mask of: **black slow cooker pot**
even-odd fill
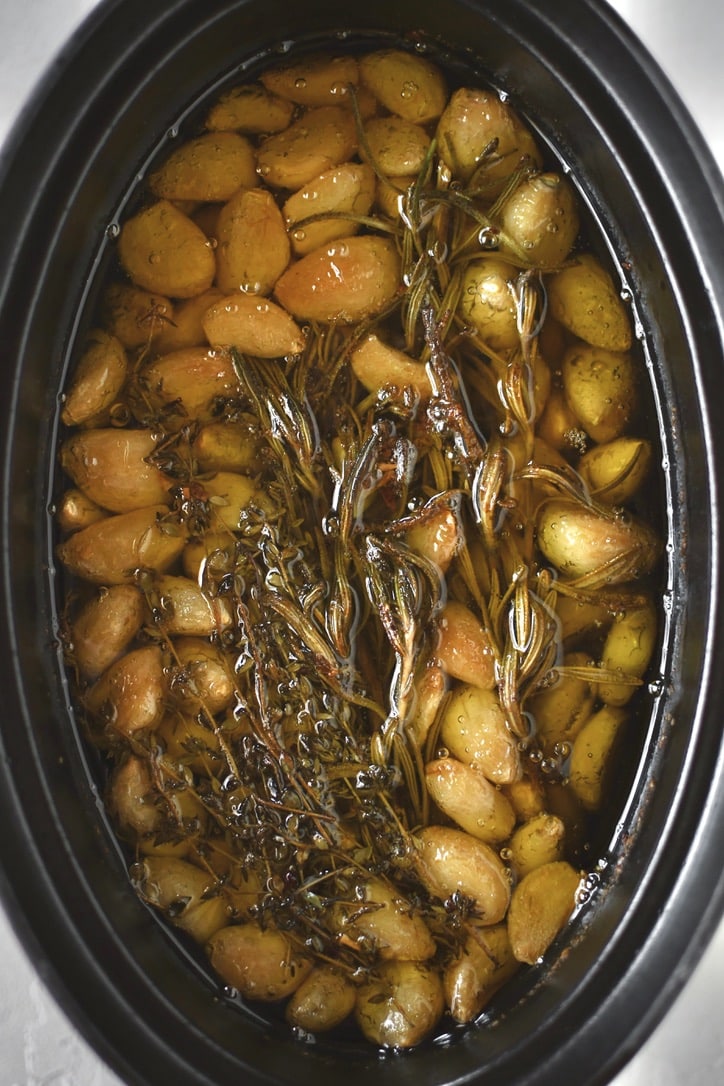
[[[74,1022],[114,1069],[130,1083],[223,1086],[245,1082],[321,1086],[342,1080],[350,1086],[424,1084],[605,1083],[643,1042],[693,968],[721,914],[724,892],[723,684],[719,531],[724,448],[717,431],[724,333],[724,192],[713,163],[680,103],[648,55],[601,0],[368,0],[359,6],[323,0],[106,0],[80,29],[38,89],[7,143],[0,171],[0,328],[3,456],[2,527],[3,594],[0,777],[0,879],[5,905],[41,974]],[[135,897],[99,798],[96,767],[76,728],[58,650],[51,504],[57,400],[95,270],[103,260],[107,227],[121,215],[131,181],[201,95],[244,73],[247,63],[283,54],[297,43],[395,41],[402,34],[432,43],[439,58],[471,66],[511,98],[572,169],[630,288],[657,409],[667,489],[667,621],[648,735],[587,905],[577,916],[563,950],[513,984],[492,1020],[399,1057],[339,1042],[300,1043],[274,1020],[224,1000],[216,984]]]

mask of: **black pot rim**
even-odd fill
[[[561,1033],[544,1067],[498,1082],[551,1083],[585,1061],[591,1083],[608,1081],[652,1031],[697,963],[724,910],[724,878],[719,860],[724,843],[724,753],[713,724],[724,705],[724,676],[717,666],[722,650],[718,509],[722,506],[723,455],[715,449],[713,411],[720,379],[724,337],[724,183],[709,151],[687,111],[654,60],[603,0],[540,0],[536,6],[542,34],[546,23],[566,53],[570,74],[568,93],[576,98],[576,78],[584,67],[597,74],[596,95],[609,94],[611,118],[631,117],[625,130],[607,133],[614,147],[637,145],[636,161],[643,171],[627,178],[635,189],[650,180],[667,204],[668,233],[658,221],[651,223],[691,347],[706,476],[699,481],[709,540],[703,568],[708,581],[692,601],[706,610],[698,680],[700,685],[689,747],[681,762],[681,782],[667,793],[676,815],[643,873],[629,859],[630,880],[625,889],[626,922],[613,929],[596,970],[609,969],[610,988],[603,994],[586,985],[575,1009],[558,993],[559,1003],[580,1027],[572,1036]],[[0,843],[0,887],[10,919],[46,984],[87,1039],[129,1083],[150,1084],[160,1068],[174,1068],[180,1084],[215,1084],[232,1080],[206,1077],[194,1049],[207,1043],[177,1007],[157,996],[153,1021],[141,1021],[129,994],[149,995],[138,961],[130,961],[61,820],[48,829],[37,813],[59,812],[52,788],[63,767],[45,765],[35,736],[22,666],[23,649],[16,628],[17,591],[13,581],[13,440],[23,420],[18,397],[19,373],[13,372],[13,384],[2,410],[6,447],[3,462],[2,552],[4,625],[2,645],[7,664],[8,695],[0,735],[0,810],[5,832]],[[0,236],[0,266],[6,269],[0,289],[0,340],[20,359],[28,350],[24,307],[19,307],[29,243],[37,242],[36,224],[62,172],[67,197],[78,180],[65,180],[61,124],[87,128],[94,102],[82,98],[83,79],[67,84],[99,46],[113,40],[126,43],[112,61],[88,70],[108,87],[142,42],[157,38],[173,20],[192,18],[196,0],[171,0],[150,9],[138,0],[103,0],[54,60],[14,127],[0,154],[0,206],[15,208],[15,219]],[[24,730],[24,751],[36,764],[41,789],[29,807],[18,772],[15,726]],[[450,1059],[450,1084],[477,1080],[465,1060],[466,1041]],[[505,15],[493,12],[503,23],[528,7],[522,0],[512,0]],[[113,968],[132,976],[122,991],[113,986]],[[398,1077],[420,1074],[420,1063],[412,1059]],[[615,882],[610,892],[612,916],[620,916]],[[487,5],[460,0],[459,9],[474,10]],[[47,589],[45,572],[38,570],[38,593]],[[84,755],[80,747],[71,751],[82,772]],[[690,256],[687,264],[678,263],[682,244]],[[49,861],[49,840],[58,850],[54,862]],[[283,1082],[272,1068],[265,1081]],[[169,1039],[181,1029],[185,1035],[173,1046]],[[666,760],[661,754],[660,777],[666,779]],[[556,974],[565,985],[565,961]],[[223,3],[207,5],[210,18]],[[590,1052],[598,1053],[597,1067],[590,1066]],[[27,186],[27,177],[39,177],[36,187]],[[151,944],[164,937],[150,933]]]

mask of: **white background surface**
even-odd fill
[[[78,1036],[46,992],[10,928],[0,906],[0,1086],[122,1086]],[[722,74],[724,35],[724,4],[716,0],[614,0],[612,6],[629,22],[671,78],[724,169],[724,78]],[[724,924],[690,981],[655,1033],[611,1086],[723,1086],[724,1074]],[[0,0],[0,142],[53,52],[94,5],[95,0]]]

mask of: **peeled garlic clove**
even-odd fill
[[[470,925],[470,931],[463,948],[446,967],[443,976],[443,984],[446,1005],[453,1019],[460,1023],[467,1023],[476,1018],[493,995],[519,969],[519,964],[513,956],[506,924],[488,926]]]
[[[501,191],[510,175],[526,160],[534,165],[541,165],[541,156],[532,134],[512,108],[493,92],[480,89],[460,88],[452,94],[439,120],[436,137],[441,156],[456,178],[467,181],[476,173],[479,186],[486,197],[491,198]]]
[[[593,668],[595,664],[587,653],[568,653],[563,660],[563,671],[552,684],[528,699],[527,708],[534,718],[536,731],[549,751],[557,744],[572,742],[590,714],[597,691],[596,684],[576,674],[566,672],[568,668]]]
[[[206,128],[212,131],[237,131],[250,135],[265,135],[282,130],[288,126],[294,113],[294,106],[292,102],[270,92],[259,83],[250,83],[233,88],[225,94],[221,96],[211,109],[206,120]]]
[[[291,253],[290,242],[282,214],[272,194],[264,188],[242,190],[222,206],[216,225],[216,284],[226,295],[239,291],[254,295],[268,295],[288,265]]]
[[[101,310],[104,327],[129,350],[151,344],[157,344],[158,338],[175,322],[175,307],[170,299],[158,293],[148,291],[127,282],[110,284],[102,297]]]
[[[621,672],[622,676],[641,679],[649,665],[656,645],[658,626],[657,610],[652,599],[646,599],[642,605],[629,607],[616,615],[607,635],[602,651],[601,666],[608,671]],[[599,686],[599,697],[608,705],[626,705],[636,690],[639,684],[608,682],[602,682]]]
[[[531,263],[542,268],[552,268],[564,262],[575,242],[580,227],[576,196],[570,183],[559,174],[547,172],[536,174],[520,183],[505,202],[499,219],[505,234]],[[506,253],[506,238],[501,241],[500,251]]]
[[[213,894],[216,879],[206,871],[185,860],[174,857],[146,857],[136,873],[138,889],[144,899],[165,913],[174,925],[185,931],[200,943],[206,943],[211,936],[225,925],[228,919],[228,909],[223,897]]]
[[[340,937],[348,946],[350,941],[364,945],[371,942],[380,958],[384,960],[395,959],[411,961],[425,961],[435,954],[435,944],[424,920],[414,912],[413,906],[397,891],[381,879],[371,877],[360,887],[360,895],[353,903],[336,906],[333,911],[334,923]]]
[[[373,118],[367,122],[364,128],[366,147],[361,151],[362,157],[374,163],[380,173],[388,177],[404,176],[413,178],[421,171],[430,147],[430,137],[422,126],[395,116]]]
[[[56,521],[61,530],[67,534],[77,531],[108,516],[107,512],[85,495],[79,488],[71,487],[64,491],[58,504],[56,515]]]
[[[304,347],[304,336],[295,321],[284,309],[268,299],[240,293],[220,298],[210,306],[203,318],[204,333],[210,345],[219,347],[235,347],[239,352],[261,358],[270,359],[300,353]]]
[[[96,678],[110,666],[125,650],[140,630],[146,613],[145,600],[136,586],[119,584],[102,588],[81,610],[71,623],[72,656],[75,664],[86,678]]]
[[[375,175],[371,168],[363,163],[347,162],[321,174],[288,198],[283,206],[283,214],[289,233],[293,250],[297,255],[303,255],[336,239],[357,233],[360,227],[354,220],[354,216],[367,216],[371,208],[375,193]],[[314,216],[318,221],[303,222]],[[331,213],[330,218],[324,218],[325,213]]]
[[[622,436],[612,441],[594,446],[582,457],[577,466],[577,470],[589,487],[592,495],[598,501],[613,505],[623,505],[630,501],[640,489],[648,473],[653,457],[653,449],[650,441],[640,438]]]
[[[255,921],[225,927],[215,932],[208,941],[207,949],[212,967],[227,984],[248,999],[275,1002],[287,997],[298,988],[312,969],[312,962],[298,953],[284,934],[270,927],[262,929]]]
[[[414,858],[420,877],[432,894],[444,900],[458,891],[475,900],[477,913],[486,924],[498,923],[504,918],[510,901],[510,883],[506,869],[497,852],[487,844],[460,830],[442,826],[432,825],[423,829],[416,837]]]
[[[204,637],[181,637],[173,642],[178,666],[171,670],[170,689],[175,702],[188,711],[196,712],[203,708],[207,714],[214,716],[232,704],[236,688],[231,667],[215,644],[209,643]]]
[[[105,727],[126,737],[132,736],[136,732],[155,728],[163,717],[167,692],[167,682],[163,666],[162,649],[157,645],[149,645],[130,651],[109,667],[85,694],[84,701],[86,708]]]
[[[571,753],[569,775],[570,789],[586,809],[595,810],[600,808],[605,788],[607,773],[611,762],[612,754],[620,733],[628,718],[628,713],[625,707],[606,705],[590,717],[575,739]]]
[[[152,344],[160,356],[182,349],[206,346],[207,341],[202,322],[206,313],[213,304],[225,296],[217,287],[211,287],[209,290],[193,297],[179,301],[174,307],[173,320],[160,320],[154,332]]]
[[[580,883],[580,874],[567,861],[556,861],[535,868],[520,881],[513,891],[507,920],[508,930],[512,951],[518,961],[533,964],[540,959],[567,923],[575,907],[577,893]]]
[[[466,683],[490,689],[496,685],[496,660],[491,638],[483,625],[470,609],[455,600],[449,600],[441,612],[437,625],[437,641],[434,654],[447,674]]]
[[[565,840],[565,826],[561,819],[550,813],[542,812],[517,828],[511,837],[508,846],[511,864],[517,875],[521,878],[537,867],[562,859]]]
[[[621,435],[635,413],[639,397],[637,370],[632,356],[627,352],[617,352],[578,343],[569,348],[562,359],[562,378],[566,401],[588,435],[597,443],[610,442]]]
[[[149,430],[98,427],[73,433],[60,447],[60,461],[63,469],[91,500],[112,512],[121,513],[167,501],[171,481],[149,460],[156,447],[156,438]]]
[[[441,979],[437,971],[420,963],[400,961],[383,963],[358,990],[355,1011],[356,1020],[365,1037],[373,1043],[383,1048],[410,1048],[420,1043],[435,1027],[444,1010],[444,998]]]
[[[296,191],[326,171],[349,160],[357,149],[357,136],[354,117],[349,109],[336,105],[325,105],[308,109],[286,129],[263,139],[257,151],[258,171],[264,182],[276,188]]]
[[[395,115],[420,124],[425,124],[439,117],[445,105],[447,94],[445,79],[440,69],[426,58],[398,49],[385,49],[366,54],[359,62],[361,80],[385,108]]]
[[[591,254],[579,254],[574,263],[551,276],[547,281],[547,293],[551,314],[566,328],[586,343],[614,352],[627,352],[632,346],[631,321],[627,310],[609,275],[598,259]]]
[[[515,824],[515,815],[509,799],[477,769],[453,758],[440,758],[428,763],[425,768],[425,781],[428,792],[441,811],[462,829],[474,837],[492,844],[499,844],[509,837]]]
[[[326,1032],[342,1023],[352,1012],[355,1006],[357,995],[357,988],[337,970],[332,967],[320,966],[312,971],[292,995],[286,1005],[285,1016],[289,1024],[310,1033]]]
[[[499,256],[486,256],[473,261],[467,266],[463,278],[459,307],[462,318],[474,326],[486,345],[496,351],[505,351],[518,347],[521,341],[518,325],[517,307],[512,288],[517,272],[514,267]]]
[[[104,518],[73,534],[57,548],[58,558],[70,572],[84,579],[100,585],[118,584],[132,580],[137,570],[143,567],[163,572],[180,556],[185,544],[185,531],[173,521],[165,519],[169,512],[167,506],[155,505]]]
[[[64,395],[61,417],[64,424],[69,426],[89,424],[102,415],[116,400],[126,380],[128,367],[125,349],[118,338],[101,330],[94,330],[89,334],[88,343],[76,366],[70,388]]]
[[[118,251],[121,262],[133,283],[143,289],[173,298],[187,298],[209,289],[217,272],[214,252],[205,236],[192,220],[168,200],[160,200],[125,221],[118,239]]]
[[[161,356],[145,365],[140,374],[140,381],[152,407],[158,410],[174,405],[180,418],[179,425],[189,420],[210,421],[214,418],[214,410],[216,403],[239,394],[239,384],[228,350],[203,347],[195,347],[177,350]],[[173,426],[173,420],[167,419],[167,426]]]
[[[506,784],[519,778],[521,771],[520,754],[517,741],[508,727],[499,699],[494,691],[475,686],[465,685],[455,690],[442,712],[440,741],[456,758],[481,770],[488,779],[497,784]]]
[[[339,321],[351,323],[381,312],[394,298],[400,286],[400,261],[393,241],[373,235],[352,236],[313,251],[288,268],[276,284],[275,293],[278,302],[297,318],[324,322]]]
[[[320,56],[314,55],[288,64],[275,66],[261,73],[260,80],[268,92],[306,107],[317,107],[333,104],[339,104],[341,99],[349,95],[350,86],[355,87],[359,80],[358,62],[352,55]]]
[[[225,202],[241,188],[252,188],[258,183],[253,145],[248,139],[234,132],[210,132],[182,143],[149,178],[149,188],[157,197],[173,201]]]
[[[597,574],[597,583],[612,585],[625,582],[650,572],[660,552],[660,542],[649,526],[633,517],[620,515],[605,515],[579,502],[562,499],[552,499],[543,503],[539,509],[536,526],[538,544],[543,554],[564,577],[576,579]]]
[[[354,375],[369,392],[378,392],[384,389],[401,391],[406,388],[411,388],[417,396],[424,400],[428,399],[431,393],[431,388],[426,368],[423,364],[410,358],[408,354],[383,342],[376,334],[370,334],[351,353],[350,362]]]
[[[155,579],[154,586],[159,602],[158,612],[155,616],[156,621],[168,636],[188,636],[209,637],[222,631],[232,623],[232,616],[228,602],[224,597],[213,596],[189,577],[164,574]]]

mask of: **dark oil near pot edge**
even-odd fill
[[[548,154],[545,167],[563,171],[577,190],[585,248],[595,253],[621,283],[622,296],[629,302],[635,334],[634,348],[650,378],[641,435],[650,438],[656,451],[667,447],[662,410],[653,377],[655,366],[637,310],[638,301],[599,216],[594,212],[586,190],[586,178],[578,176],[528,113],[501,86],[494,74],[482,69],[473,57],[417,34],[403,37],[386,31],[344,31],[288,41],[248,59],[221,76],[196,99],[186,104],[139,166],[102,237],[69,336],[61,382],[62,388],[72,368],[76,349],[93,323],[101,290],[117,267],[113,246],[124,219],[132,215],[144,198],[144,183],[153,168],[181,142],[202,131],[204,110],[227,89],[256,78],[263,69],[316,52],[350,52],[358,54],[377,48],[399,47],[427,56],[445,71],[451,92],[460,85],[478,85],[495,90],[518,111]],[[626,769],[609,781],[606,808],[590,818],[583,850],[571,859],[590,874],[587,893],[576,913],[595,908],[597,894],[605,891],[613,863],[622,848],[622,837],[630,814],[636,807],[658,718],[657,705],[664,690],[670,609],[665,608],[657,648],[644,685],[631,702],[633,712],[625,740],[631,747]],[[444,1018],[434,1035],[425,1040],[420,1047],[449,1044],[472,1027],[490,1024],[514,1011],[516,1005],[546,978],[546,962],[554,965],[556,946],[564,948],[574,930],[575,916],[546,955],[546,961],[533,967],[523,966],[485,1006],[476,1023],[462,1026]],[[150,905],[144,905],[178,953],[221,1000],[263,1029],[288,1031],[281,1006],[249,1002],[221,987],[201,948]],[[661,452],[642,503],[631,503],[630,510],[648,519],[664,540],[671,517],[672,501],[665,454]],[[85,737],[69,695],[68,708],[95,794],[102,797],[107,784],[109,764]],[[345,1025],[318,1039],[296,1031],[302,1043],[313,1043],[330,1050],[368,1057],[370,1048],[353,1025]],[[103,804],[98,814],[125,868],[134,857],[114,832]],[[662,561],[654,575],[656,596],[667,600],[670,591]],[[55,579],[57,614],[62,614],[67,575],[60,569]],[[60,472],[56,468],[50,492],[59,495],[64,487]],[[58,535],[50,510],[49,539]],[[61,424],[55,420],[56,445],[61,439]],[[609,219],[615,223],[616,209],[612,208]]]

